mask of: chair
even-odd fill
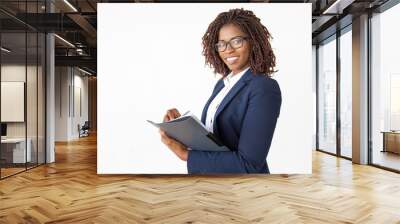
[[[82,137],[87,137],[89,134],[90,124],[89,126],[89,121],[85,121],[84,125],[80,127],[80,125],[78,125],[79,134],[79,138]]]

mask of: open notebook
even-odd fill
[[[230,151],[223,143],[210,132],[207,129],[197,117],[188,112],[175,119],[166,122],[158,123],[148,120],[147,121],[153,125],[165,131],[167,135],[175,139],[191,149],[191,150],[212,151]]]

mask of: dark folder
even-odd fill
[[[167,135],[175,139],[183,144],[193,150],[210,151],[230,151],[213,133],[209,132],[199,119],[193,115],[186,115],[167,122],[157,123],[147,120],[151,124],[165,131]]]

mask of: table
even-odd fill
[[[383,152],[390,152],[400,154],[400,131],[384,131],[380,132],[383,133]]]
[[[1,155],[4,160],[5,157],[6,162],[13,163],[20,163],[31,162],[31,148],[32,142],[30,138],[26,139],[28,143],[26,149],[26,155],[25,152],[25,138],[7,138],[5,139],[1,139],[1,143],[2,147],[1,150]]]

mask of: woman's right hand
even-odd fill
[[[167,111],[163,119],[163,122],[169,121],[174,119],[180,117],[181,115],[177,109],[175,108],[174,108],[167,110]]]

